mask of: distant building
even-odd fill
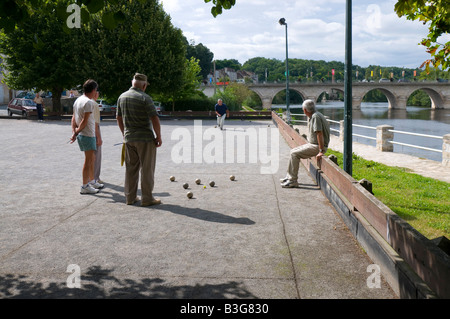
[[[215,80],[218,82],[224,79],[227,79],[227,81],[232,82],[245,83],[249,82],[254,83],[258,83],[258,76],[254,73],[249,71],[241,70],[236,71],[231,68],[223,68],[225,69],[216,70],[215,76]],[[210,73],[207,78],[208,83],[211,84],[214,82],[214,75]]]
[[[0,67],[0,104],[7,104],[13,97],[13,91],[9,89],[9,87],[5,84],[3,82],[4,78],[1,66]],[[1,56],[0,59],[0,65],[2,61],[2,60]]]

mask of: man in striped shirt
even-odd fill
[[[137,73],[133,76],[132,87],[127,91],[121,94],[118,100],[116,117],[118,125],[124,138],[125,148],[125,163],[126,169],[124,190],[127,204],[131,205],[139,201],[137,193],[139,178],[139,173],[141,173],[141,189],[142,193],[141,206],[147,206],[160,204],[162,200],[154,198],[152,194],[154,185],[154,176],[156,160],[156,148],[161,146],[162,143],[160,129],[160,122],[152,98],[144,92],[148,85],[147,76]]]

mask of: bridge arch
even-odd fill
[[[381,87],[373,87],[362,91],[356,96],[354,94],[353,98],[356,103],[360,106],[364,98],[368,93],[372,91],[377,90],[384,94],[386,97],[388,101],[389,106],[388,107],[389,109],[404,108],[406,108],[406,100],[403,108],[403,104],[400,104],[402,99],[401,99],[388,89]]]
[[[434,109],[444,108],[444,100],[442,96],[435,90],[431,88],[427,88],[426,87],[422,88],[418,88],[414,90],[411,90],[408,95],[408,99],[414,92],[418,91],[422,91],[426,93],[429,97],[431,101],[431,108]]]
[[[373,90],[379,90],[387,97],[390,109],[406,109],[406,105],[409,98],[415,91],[422,90],[428,94],[432,102],[432,108],[441,108],[450,109],[450,85],[446,83],[420,82],[402,83],[391,82],[384,83],[371,83],[354,82],[352,85],[352,109],[360,109],[362,100],[367,93]],[[323,92],[337,91],[344,92],[344,83],[292,83],[289,88],[299,93],[303,99],[312,99],[316,101]],[[273,99],[280,91],[287,89],[284,83],[274,83],[270,84],[266,83],[264,84],[252,84],[248,85],[249,89],[255,92],[261,99],[264,108],[271,109]]]

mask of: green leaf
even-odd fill
[[[103,9],[105,5],[104,0],[91,0],[87,5],[87,7],[90,13],[94,14],[98,12],[102,9]]]
[[[138,22],[134,22],[132,25],[132,31],[137,34],[138,33],[139,33],[140,28],[140,24]]]
[[[125,15],[122,11],[117,11],[119,12],[114,13],[114,19],[119,23],[121,23],[125,21],[126,20],[126,16]]]
[[[90,14],[85,8],[81,8],[81,13],[80,11],[81,16],[81,20],[83,24],[85,24],[89,23],[90,19]]]
[[[103,14],[101,19],[102,21],[102,23],[106,28],[111,30],[115,28],[118,24],[114,17],[114,13],[112,12],[107,12]]]

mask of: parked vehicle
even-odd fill
[[[155,107],[158,114],[160,114],[163,110],[164,112],[164,107],[162,106],[160,102],[156,101],[153,101]]]
[[[23,91],[19,93],[16,97],[16,98],[25,99],[29,99],[33,100],[35,97],[35,93],[33,92],[27,91]]]
[[[381,78],[379,81],[380,83],[383,82],[391,82],[389,79],[385,78]]]
[[[33,111],[36,111],[36,104],[33,100],[25,98],[13,98],[9,103],[7,107],[7,111],[9,116],[13,116],[11,115],[16,114],[23,116],[24,118],[28,117],[29,113]]]
[[[116,112],[117,106],[115,105],[110,105],[105,102],[105,100],[101,99],[100,99],[96,101],[99,105],[100,112]]]

